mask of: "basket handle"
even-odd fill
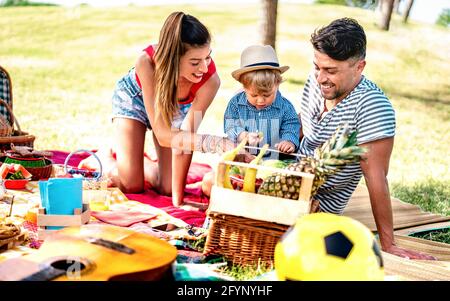
[[[88,150],[83,149],[79,149],[70,153],[66,158],[65,162],[64,163],[64,171],[67,175],[68,172],[67,167],[69,161],[72,156],[73,155],[80,152],[86,152],[94,156],[97,160],[99,164],[100,170],[98,175],[95,179],[95,180],[99,180],[102,175],[102,164],[100,160],[97,155],[93,152]]]
[[[22,132],[18,121],[15,117],[11,108],[8,104],[7,102],[0,98],[0,104],[4,105],[6,108],[11,117],[11,120],[7,120],[11,123],[10,124],[14,129],[14,124],[16,124],[19,135],[22,135]]]

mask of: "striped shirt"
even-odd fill
[[[390,102],[383,92],[372,82],[363,76],[359,84],[340,102],[319,121],[320,115],[324,110],[325,102],[321,95],[320,87],[312,74],[305,84],[301,101],[301,118],[304,136],[300,144],[299,153],[312,156],[315,149],[320,146],[331,137],[339,125],[348,121],[351,131],[357,131],[357,141],[358,145],[385,138],[395,136],[395,112]],[[320,200],[320,210],[327,212],[341,214],[343,211],[362,176],[362,171],[359,163],[348,164],[335,174],[330,176],[327,180],[319,189],[315,199]]]
[[[272,147],[278,142],[287,140],[293,143],[297,149],[299,145],[300,122],[295,109],[291,102],[282,96],[278,90],[274,101],[271,105],[259,110],[257,109],[248,102],[245,92],[244,90],[234,96],[229,102],[224,115],[224,131],[230,140],[237,142],[238,135],[244,131],[251,132],[263,132],[263,140],[259,145],[268,144]],[[271,152],[265,155],[278,156],[279,153]]]

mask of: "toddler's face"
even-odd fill
[[[245,88],[244,86],[244,90],[246,94],[248,100],[250,104],[254,106],[257,110],[260,110],[265,108],[271,105],[275,99],[278,88],[279,85],[274,85],[274,86],[271,91],[265,92],[261,92],[257,90],[254,86],[252,86]]]

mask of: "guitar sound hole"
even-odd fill
[[[67,260],[59,260],[54,262],[50,264],[53,268],[60,270],[67,271],[65,272],[72,270],[83,271],[86,267],[87,266],[83,263],[79,261],[73,260],[69,260],[65,259]]]

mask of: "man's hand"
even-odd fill
[[[401,257],[408,259],[429,260],[437,260],[436,258],[430,255],[402,248],[395,245],[391,245],[391,246],[384,250],[385,252]]]
[[[286,141],[282,141],[276,144],[275,147],[281,152],[287,153],[291,153],[295,151],[295,146],[292,142],[285,140]]]

